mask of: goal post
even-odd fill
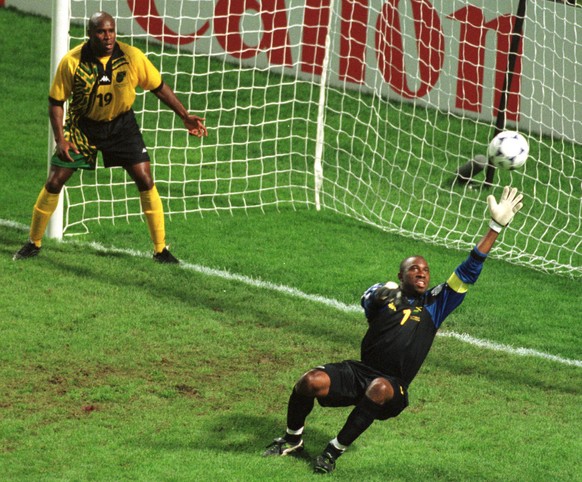
[[[516,14],[511,34],[510,49],[508,54],[507,67],[504,81],[500,97],[494,133],[493,138],[505,129],[506,121],[507,97],[510,92],[516,66],[516,62],[519,54],[523,36],[523,28],[526,12],[527,0],[519,0]],[[485,179],[486,185],[491,186],[493,182],[494,172],[494,167],[490,164],[487,168]]]
[[[334,0],[331,0],[328,6],[328,17],[329,19],[327,24],[324,47],[324,52],[319,83],[319,93],[315,147],[315,154],[313,171],[314,183],[314,201],[316,210],[321,210],[321,193],[323,186],[324,177],[323,168],[323,152],[325,140],[325,123],[326,103],[327,81],[327,75],[329,70],[330,52],[331,39],[330,34],[332,17],[334,10]]]
[[[50,79],[54,77],[59,63],[61,59],[66,53],[69,47],[69,27],[70,23],[69,12],[69,0],[52,0],[52,17],[51,40],[51,48]],[[51,218],[47,227],[46,235],[51,238],[58,239],[62,239],[64,226],[64,196],[61,195],[56,209]],[[48,169],[50,169],[50,162],[53,152],[53,147],[55,143],[54,134],[49,121],[48,144]]]
[[[86,21],[94,11],[106,10],[116,18],[119,40],[141,47],[190,111],[206,116],[209,137],[191,140],[177,118],[151,94],[139,92],[134,108],[151,156],[154,177],[168,218],[286,208],[330,210],[387,231],[453,248],[468,248],[485,225],[487,194],[497,194],[503,185],[512,184],[525,194],[525,207],[500,240],[493,256],[540,270],[575,277],[582,276],[580,219],[582,186],[582,9],[548,0],[528,3],[519,50],[512,52],[511,42],[520,0],[450,2],[443,0],[254,0],[53,0],[54,4],[67,4],[70,27],[58,27],[59,33],[70,31],[64,49],[84,41]],[[120,169],[99,169],[72,177],[63,192],[64,207],[62,234],[86,233],[94,222],[132,221],[142,216],[136,188]],[[504,126],[524,133],[530,143],[531,158],[520,171],[498,171],[490,187],[484,189],[483,157],[494,132],[500,101],[504,100]],[[510,54],[516,56],[513,80],[505,93],[504,84]],[[470,159],[477,159],[462,172],[478,183],[455,183],[460,168]]]

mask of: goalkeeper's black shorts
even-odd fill
[[[73,163],[60,160],[55,154],[52,158],[50,164],[58,166],[76,169],[87,169],[92,170],[96,167],[98,151],[102,151],[103,163],[106,168],[136,164],[143,162],[150,161],[149,155],[133,110],[129,111],[110,121],[93,121],[86,118],[68,119],[65,128],[65,137],[76,145],[81,154],[70,153],[74,161]]]
[[[398,416],[408,405],[408,395],[406,387],[395,377],[387,376],[378,371],[371,368],[361,362],[352,360],[347,360],[339,363],[332,363],[316,367],[316,369],[325,371],[330,378],[331,382],[329,393],[326,397],[318,399],[320,405],[326,407],[339,407],[355,405],[361,400],[372,381],[377,378],[383,378],[389,381],[394,390],[394,396],[391,401],[386,404],[377,419],[384,420]]]

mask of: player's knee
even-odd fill
[[[323,397],[328,394],[330,385],[330,379],[326,372],[321,370],[313,369],[304,374],[295,385],[295,389],[298,394],[308,397]]]
[[[139,192],[144,192],[149,191],[154,187],[154,183],[152,179],[153,178],[143,178],[136,177],[134,180],[136,186]]]
[[[64,168],[56,166],[51,166],[48,177],[46,181],[45,186],[46,191],[52,194],[59,194],[66,183],[75,171],[74,169]]]
[[[150,168],[149,163],[144,162],[142,163],[134,164],[125,166],[125,169],[134,181],[137,187],[140,192],[147,191],[151,190],[154,186],[154,181],[151,172]]]
[[[46,191],[52,194],[59,194],[61,191],[68,178],[61,176],[51,175],[47,181],[46,180],[45,187]]]
[[[154,187],[154,183],[152,179],[150,178],[148,179],[137,179],[136,178],[135,183],[138,189],[138,191],[143,192],[149,191]]]
[[[369,399],[378,404],[382,404],[386,403],[392,399],[394,395],[394,390],[391,383],[387,379],[381,378],[375,378],[369,386],[366,391],[366,395]]]

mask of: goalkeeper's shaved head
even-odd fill
[[[430,280],[430,270],[427,262],[425,258],[421,256],[412,256],[403,260],[400,264],[400,270],[398,274],[398,277],[401,283],[401,287],[404,293],[411,295],[418,295],[422,294],[427,290]]]
[[[414,255],[416,256],[411,256],[406,258],[402,260],[399,267],[399,271],[401,274],[405,272],[411,265],[419,261],[423,261],[425,265],[429,265],[428,264],[426,260],[423,256],[418,256]]]

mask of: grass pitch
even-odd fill
[[[305,370],[320,363],[356,357],[365,326],[362,313],[342,310],[255,282],[261,280],[356,306],[363,291],[375,282],[394,278],[402,257],[421,252],[431,264],[433,284],[442,281],[467,254],[384,233],[330,212],[281,210],[172,219],[167,222],[168,239],[184,266],[159,266],[151,261],[147,227],[137,219],[100,224],[89,234],[64,243],[47,240],[38,259],[15,263],[10,258],[25,240],[32,206],[46,175],[46,95],[49,73],[26,66],[15,80],[0,76],[2,91],[20,104],[0,104],[3,160],[0,171],[0,279],[3,288],[0,309],[0,474],[6,480],[312,480],[310,461],[340,429],[349,410],[315,408],[306,428],[307,458],[262,459],[262,449],[284,429],[286,403],[293,383]],[[410,408],[394,421],[375,423],[338,462],[336,480],[581,481],[582,379],[578,365],[482,348],[440,336],[412,387]],[[463,305],[447,319],[443,329],[514,347],[523,347],[576,362],[582,358],[578,316],[580,281],[547,275],[491,259]],[[48,21],[0,9],[0,26],[16,28],[29,40],[18,42],[20,58],[48,58]]]

